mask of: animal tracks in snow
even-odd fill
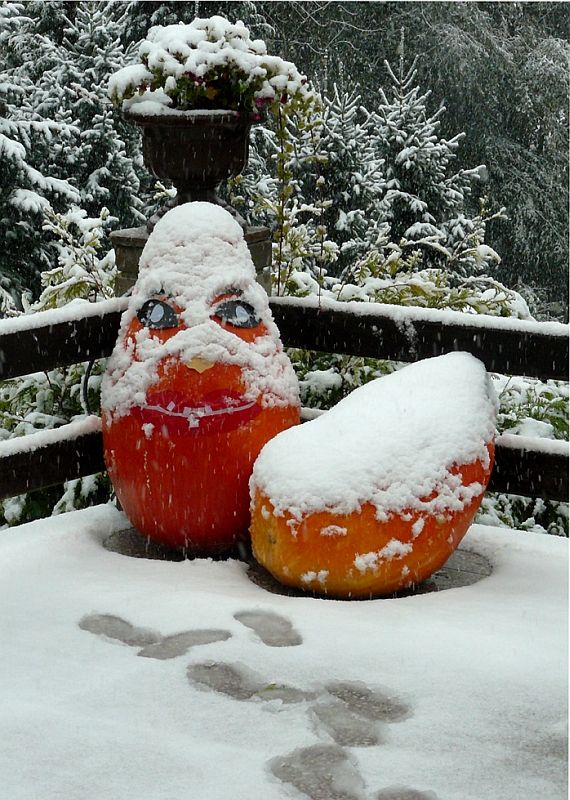
[[[372,688],[359,681],[330,681],[320,686],[302,687],[274,682],[274,676],[263,676],[246,666],[218,661],[190,663],[187,669],[187,677],[190,685],[197,690],[221,694],[234,701],[251,702],[277,701],[287,705],[297,704],[306,713],[316,735],[325,741],[309,747],[301,748],[269,761],[267,766],[275,778],[293,787],[310,800],[365,800],[364,783],[354,756],[348,748],[378,747],[386,741],[388,725],[404,722],[412,714],[410,706],[392,691],[378,687]],[[108,641],[120,643],[138,649],[137,656],[160,660],[172,659],[186,654],[195,647],[228,640],[233,634],[226,629],[196,629],[165,636],[154,630],[133,625],[123,618],[108,614],[90,614],[78,621],[79,628]],[[302,638],[288,619],[274,612],[259,610],[243,610],[234,614],[235,620],[252,631],[260,642],[267,647],[295,647],[302,644]],[[435,793],[404,786],[389,786],[374,794],[371,800],[437,800]]]

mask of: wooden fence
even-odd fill
[[[447,312],[359,303],[330,303],[321,308],[315,299],[272,298],[270,303],[285,346],[319,351],[402,361],[412,361],[462,349],[479,357],[490,371],[538,378],[568,380],[569,351],[567,327],[556,323],[526,323]],[[109,356],[116,340],[121,312],[127,302],[122,299],[83,307],[78,306],[0,322],[0,380]],[[0,499],[104,470],[101,433],[94,419],[86,425],[64,426],[48,434],[34,434],[0,443]],[[563,442],[502,435],[497,441],[495,466],[489,490],[565,501],[568,496],[568,445]]]

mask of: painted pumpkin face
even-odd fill
[[[299,422],[299,405],[295,375],[282,349],[264,291],[255,283],[253,268],[240,228],[226,211],[204,203],[194,203],[172,210],[157,225],[143,253],[140,272],[102,388],[104,450],[108,470],[125,513],[140,532],[160,542],[198,554],[212,554],[228,549],[247,532],[249,521],[248,483],[254,461],[263,445],[278,432]]]

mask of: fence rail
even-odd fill
[[[412,361],[457,350],[466,350],[479,357],[490,371],[548,379],[568,380],[568,328],[556,323],[518,323],[475,317],[455,313],[390,307],[373,304],[333,304],[323,308],[310,301],[288,298],[271,298],[271,307],[285,346],[402,361]],[[84,316],[79,306],[62,314],[61,310],[36,313],[27,328],[25,318],[0,322],[0,380],[109,356],[116,340],[123,301],[111,301],[98,309],[90,306]],[[0,444],[0,499],[104,470],[101,433],[92,426],[89,430],[65,426],[53,432],[48,442],[40,433],[32,435]],[[489,490],[559,500],[568,499],[568,448],[545,447],[540,440],[521,440],[521,447],[499,436],[496,451],[496,462]]]
[[[506,320],[487,317],[488,324],[481,325],[482,317],[450,312],[357,303],[337,303],[330,307],[320,307],[303,299],[271,298],[270,305],[285,346],[319,351],[402,361],[413,361],[457,350],[465,350],[480,358],[489,371],[547,379],[569,380],[569,350],[568,327],[558,323],[523,323],[506,325]],[[34,314],[34,327],[27,328],[20,325],[13,332],[3,333],[0,320],[0,380],[109,356],[116,340],[121,314],[121,304],[114,302],[110,311],[61,321],[61,311]],[[26,321],[19,317],[17,323]]]

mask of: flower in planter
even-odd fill
[[[141,63],[127,66],[112,75],[109,84],[109,94],[113,102],[124,109],[147,115],[162,112],[223,109],[249,114],[255,119],[262,116],[265,109],[276,110],[280,104],[292,98],[301,99],[310,96],[305,77],[300,74],[294,64],[278,57],[268,55],[265,43],[259,39],[251,41],[249,31],[240,20],[233,24],[219,15],[206,19],[196,18],[192,23],[152,27],[139,48]]]

